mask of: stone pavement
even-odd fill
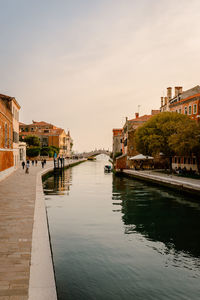
[[[38,167],[30,165],[30,170],[29,174],[25,174],[25,171],[21,167],[11,175],[2,181],[0,181],[0,300],[27,300],[28,298],[29,281],[31,257],[32,233],[33,228],[34,212],[36,193],[36,174],[42,170],[41,163],[38,161]],[[47,162],[46,168],[53,166],[53,162]]]

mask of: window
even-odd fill
[[[187,158],[185,156],[184,158],[184,164],[188,163],[187,162]]]
[[[11,148],[11,126],[9,124],[9,148]]]
[[[187,114],[187,106],[185,106],[184,111],[185,114]]]
[[[179,165],[181,162],[181,158],[179,156],[178,161]]]
[[[192,107],[193,106],[189,105],[189,115],[193,114],[192,113]]]
[[[44,130],[44,133],[49,133],[49,130]]]
[[[181,115],[181,109],[180,107],[179,112]]]
[[[7,123],[5,123],[5,134],[4,145],[5,149],[7,146],[8,138],[8,134]]]
[[[175,165],[177,162],[177,157],[175,157]]]
[[[188,164],[191,164],[191,160],[192,159],[188,158]]]
[[[194,104],[193,107],[193,114],[196,114],[197,112],[197,104]]]
[[[197,164],[196,163],[196,158],[193,158],[192,161],[193,165]]]
[[[34,128],[31,128],[32,133],[34,130]]]

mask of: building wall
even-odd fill
[[[179,113],[184,114],[186,114],[191,118],[199,121],[200,117],[200,102],[199,97],[192,97],[194,98],[185,99],[176,103],[170,105],[170,111]]]
[[[10,168],[13,167],[13,142],[12,144],[13,136],[12,115],[10,105],[10,103],[6,101],[0,99],[0,173],[5,170]]]
[[[122,169],[126,169],[127,167],[127,157],[128,156],[124,155],[120,157],[118,157],[116,158],[116,162],[115,169],[117,170]]]
[[[11,106],[12,113],[13,131],[13,150],[14,162],[14,166],[16,167],[18,166],[20,161],[19,146],[19,114],[20,106],[13,100],[12,99]]]

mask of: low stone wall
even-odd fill
[[[149,182],[159,185],[164,186],[175,189],[181,191],[191,193],[199,196],[200,194],[200,180],[190,179],[176,178],[173,175],[165,176],[165,174],[152,174],[152,172],[139,171],[129,170],[123,170],[121,173],[125,175]]]

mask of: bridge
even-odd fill
[[[86,158],[91,157],[98,156],[96,155],[104,154],[110,156],[111,152],[108,150],[102,149],[98,149],[100,150],[96,150],[88,152],[79,153],[77,156]]]

